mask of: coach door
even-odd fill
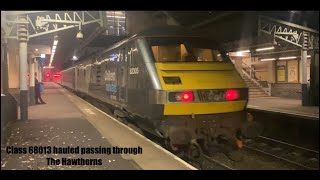
[[[120,51],[120,61],[118,67],[118,77],[119,95],[119,101],[123,103],[127,102],[127,76],[128,72],[127,67],[128,57],[127,53],[126,48],[121,48]]]

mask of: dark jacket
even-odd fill
[[[35,93],[40,93],[40,83],[37,79],[36,77],[35,79]]]

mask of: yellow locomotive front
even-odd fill
[[[188,37],[190,38],[172,37],[162,37],[160,38],[149,38],[148,42],[151,47],[154,57],[156,70],[163,90],[167,95],[166,103],[163,106],[163,111],[164,119],[160,125],[160,132],[166,137],[168,137],[170,147],[176,149],[181,146],[194,142],[199,143],[205,150],[211,144],[227,141],[239,148],[241,145],[241,135],[253,136],[257,136],[259,130],[252,130],[253,126],[247,121],[247,115],[244,110],[248,101],[248,88],[243,80],[226,54],[227,53],[221,51],[218,45],[200,38]]]

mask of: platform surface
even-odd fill
[[[108,170],[191,170],[195,168],[156,144],[152,142],[130,128],[122,124],[113,118],[62,87],[52,82],[45,82],[45,92],[41,95],[46,104],[29,106],[29,121],[23,121],[18,120],[10,123],[9,138],[7,144],[1,147],[1,169],[80,169],[87,170],[91,169]],[[12,146],[29,148],[31,146],[52,147],[77,147],[81,148],[96,147],[106,147],[133,148],[142,147],[142,154],[125,154],[127,153],[116,154],[113,152],[110,154],[52,154],[8,154],[5,149]],[[86,159],[102,159],[102,165],[48,165],[47,158],[61,159],[66,158],[75,159],[79,158]]]
[[[249,101],[247,107],[249,109],[266,111],[297,116],[308,119],[319,120],[319,106],[302,106],[302,100],[284,98],[276,97],[263,97],[261,98],[255,98],[249,99]]]

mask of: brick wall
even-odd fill
[[[271,85],[271,96],[280,97],[290,98],[297,99],[301,99],[301,84],[297,83],[276,83]]]

